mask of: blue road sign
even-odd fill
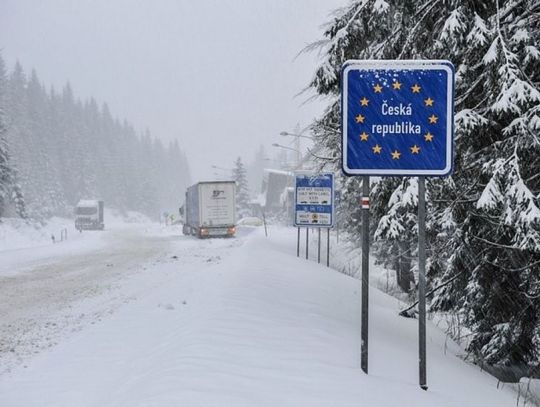
[[[333,227],[334,219],[334,175],[331,173],[323,174],[297,174],[295,181],[295,213],[294,226],[325,227]]]
[[[445,176],[451,173],[453,166],[453,104],[454,70],[453,65],[447,61],[420,61],[382,60],[378,61],[349,61],[344,64],[342,71],[342,95],[343,171],[348,175],[360,175]]]

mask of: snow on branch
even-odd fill
[[[476,47],[482,47],[486,45],[488,41],[488,39],[490,32],[487,27],[485,22],[476,12],[475,15],[474,24],[472,29],[467,36],[466,39],[469,44]]]

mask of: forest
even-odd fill
[[[141,132],[126,120],[121,120],[112,113],[106,103],[100,104],[93,98],[83,100],[76,96],[68,82],[61,90],[46,88],[33,69],[28,76],[18,62],[10,72],[0,54],[0,216],[18,216],[36,219],[47,219],[53,216],[70,216],[79,199],[103,199],[107,206],[120,210],[136,210],[156,219],[163,210],[174,211],[181,205],[185,188],[191,182],[187,158],[176,140],[165,146],[147,130]]]

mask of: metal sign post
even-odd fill
[[[362,210],[362,292],[361,325],[361,368],[367,375],[368,371],[368,347],[369,337],[368,333],[369,317],[369,192],[370,194],[369,176],[362,176],[362,200],[361,204]]]
[[[305,248],[306,261],[309,257],[308,255],[309,253],[309,228],[306,228],[306,250]]]
[[[363,176],[362,219],[362,332],[361,368],[368,373],[368,352],[369,212],[369,176],[418,176],[419,282],[419,384],[422,389],[427,389],[426,360],[426,339],[425,266],[426,262],[425,219],[425,176],[440,177],[451,175],[453,165],[453,109],[454,67],[449,61],[437,60],[361,60],[345,62],[341,72],[342,88],[341,110],[342,114],[342,164],[344,173],[349,176]]]
[[[322,229],[318,228],[318,262],[320,265],[321,257],[321,230]]]
[[[330,228],[327,228],[327,257],[326,255],[327,263],[327,267],[330,267]]]
[[[297,257],[301,256],[300,255],[300,227],[297,227]]]
[[[425,269],[426,265],[425,236],[425,220],[426,216],[425,209],[425,177],[418,177],[418,231],[419,235],[418,240],[418,263],[419,275],[418,279],[419,307],[419,379],[420,388],[427,390],[426,356],[426,297],[425,293],[426,287],[426,273]]]

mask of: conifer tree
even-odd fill
[[[418,184],[416,178],[404,178],[395,188],[387,202],[388,202],[385,214],[381,216],[377,228],[374,233],[375,239],[379,239],[384,241],[377,253],[379,257],[394,269],[396,273],[397,283],[403,291],[408,292],[414,287],[414,277],[411,266],[418,231],[417,224],[417,217],[415,211],[418,205]],[[385,186],[384,182],[379,186]],[[375,192],[378,192],[375,187]]]
[[[240,156],[235,162],[233,170],[233,178],[236,182],[237,190],[236,198],[237,206],[237,213],[239,218],[241,218],[250,215],[250,209],[249,200],[250,202],[246,171]]]
[[[53,215],[69,216],[78,200],[97,198],[105,200],[107,207],[138,210],[155,217],[163,209],[173,210],[178,207],[183,192],[189,180],[189,170],[186,158],[176,142],[166,147],[148,133],[141,137],[129,124],[114,117],[105,104],[101,110],[94,99],[83,101],[77,98],[69,83],[58,93],[53,89],[46,91],[35,72],[27,79],[22,67],[18,62],[6,80],[6,73],[2,77],[1,91],[5,101],[2,149],[2,162],[8,162],[12,179],[20,179],[22,185],[10,181],[9,195],[11,203],[20,209],[11,211],[8,216],[24,213],[22,191],[29,204],[29,214],[36,218],[47,218]],[[5,159],[9,147],[9,162]],[[19,168],[19,177],[15,168]]]
[[[531,365],[538,363],[540,352],[540,214],[539,206],[540,168],[540,21],[540,4],[534,0],[460,1],[357,0],[333,14],[322,39],[306,49],[319,50],[322,58],[310,86],[319,94],[330,97],[330,104],[324,115],[312,125],[324,157],[335,157],[336,171],[340,166],[339,98],[341,65],[348,59],[449,59],[456,67],[455,173],[450,179],[428,179],[429,241],[428,277],[432,286],[451,281],[435,294],[431,308],[459,313],[473,333],[468,349],[476,359],[492,364]],[[414,198],[405,204],[402,197],[409,180],[397,181],[387,177],[374,184],[372,191],[373,212],[371,230],[387,242],[386,253],[396,240],[414,242],[408,233],[394,234],[397,226],[404,227],[415,215]],[[358,178],[348,178],[343,181],[349,220],[348,229],[352,237],[360,235],[359,210],[355,202],[360,187]]]
[[[260,145],[255,154],[252,161],[247,167],[247,173],[248,183],[251,187],[250,192],[256,196],[260,191],[262,183],[263,178],[264,168],[268,166],[268,160],[266,152],[263,145]]]
[[[7,137],[7,129],[5,108],[7,89],[7,81],[5,64],[0,54],[0,218],[9,212],[10,207],[14,207],[14,213],[20,217],[26,217],[26,209],[24,200],[20,186],[17,183],[17,172],[10,158]]]

